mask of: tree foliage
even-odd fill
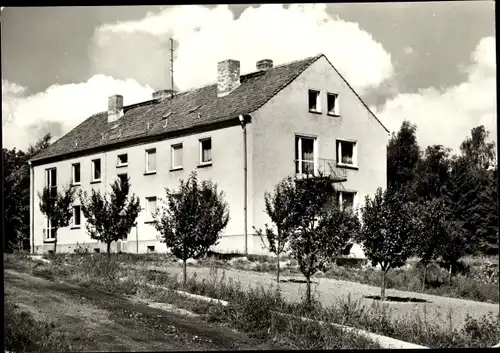
[[[73,215],[73,211],[72,206],[74,201],[75,191],[69,184],[67,187],[63,188],[62,192],[53,193],[49,187],[44,187],[41,193],[38,193],[40,201],[39,204],[40,211],[49,219],[51,227],[54,229],[54,245],[53,252],[56,253],[57,247],[58,234],[57,233],[60,228],[69,226],[69,223]]]
[[[421,157],[421,152],[416,137],[416,125],[412,124],[408,121],[404,121],[399,131],[395,134],[393,133],[387,148],[387,175],[388,187],[395,188],[399,190],[405,190],[405,199],[414,199],[415,195],[411,191],[412,182],[414,179],[414,174]]]
[[[392,268],[397,268],[403,266],[409,257],[413,255],[415,251],[415,224],[413,216],[414,208],[412,203],[405,201],[401,191],[389,188],[384,191],[380,188],[378,188],[372,200],[368,195],[365,199],[365,203],[362,209],[362,225],[358,237],[358,241],[363,247],[366,256],[371,261],[373,266],[380,265],[382,272],[381,298],[385,298],[385,280],[387,272]]]
[[[193,171],[187,181],[181,180],[179,190],[166,189],[166,199],[163,206],[154,214],[154,225],[161,235],[163,240],[174,255],[183,261],[184,284],[186,280],[186,261],[190,258],[196,259],[205,255],[211,246],[216,245],[222,231],[226,227],[229,220],[229,206],[224,200],[224,193],[219,191],[217,185],[209,180],[198,182],[197,173]]]
[[[135,223],[141,209],[139,198],[132,194],[129,198],[130,188],[129,178],[119,178],[111,184],[111,193],[108,195],[92,189],[90,197],[86,191],[79,194],[82,212],[86,220],[86,229],[91,238],[107,245],[107,253],[110,254],[110,247],[112,242],[126,239]]]

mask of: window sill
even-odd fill
[[[179,167],[174,167],[170,169],[170,173],[171,172],[183,170],[183,167],[181,166],[177,166]]]
[[[77,229],[81,229],[81,226],[71,226],[70,229],[72,230]]]
[[[147,220],[143,222],[146,224],[152,224],[156,221],[152,220]]]
[[[212,166],[212,162],[207,162],[205,163],[204,163],[197,165],[197,168],[203,168]]]
[[[91,184],[96,184],[101,182],[100,178],[99,180],[94,180],[89,183]]]
[[[53,243],[55,242],[55,238],[51,238],[53,239],[44,239],[43,242],[46,243]]]
[[[340,117],[340,114],[337,114],[328,112],[327,115],[329,116],[336,117]]]
[[[71,187],[81,186],[81,182],[77,182],[79,183],[73,183],[72,182]]]
[[[144,172],[144,175],[152,175],[156,174],[156,171],[148,171]]]
[[[337,167],[349,169],[358,170],[359,168],[358,166],[354,165],[339,163],[337,163]]]
[[[309,113],[318,114],[320,114],[321,116],[322,112],[321,111],[311,110],[309,110]]]
[[[119,168],[128,167],[128,164],[119,164],[121,165],[116,165],[116,168]]]

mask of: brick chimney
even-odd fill
[[[217,97],[224,97],[230,93],[240,85],[240,62],[236,60],[229,59],[224,61],[219,62],[217,68]]]
[[[108,123],[113,122],[117,120],[123,116],[123,96],[119,95],[113,95],[109,97],[108,98]]]
[[[176,93],[175,90],[169,89],[163,89],[155,92],[153,92],[152,97],[153,99],[164,100],[162,99],[173,97],[174,94]]]
[[[256,69],[259,71],[264,71],[273,68],[273,61],[270,59],[263,59],[256,62]]]

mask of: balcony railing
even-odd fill
[[[296,175],[301,176],[309,176],[318,175],[329,176],[336,182],[343,182],[347,181],[347,172],[345,168],[337,167],[335,160],[330,159],[326,159],[318,158],[316,163],[312,160],[295,160],[295,171]]]

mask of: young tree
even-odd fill
[[[468,233],[463,224],[463,222],[455,220],[444,222],[444,232],[445,236],[439,245],[439,254],[444,263],[449,266],[449,280],[451,283],[452,276],[455,271],[459,259],[467,253],[468,244],[467,243]]]
[[[372,262],[373,266],[380,265],[381,269],[381,300],[385,300],[386,274],[392,268],[397,268],[403,266],[408,258],[414,254],[414,225],[412,217],[412,204],[406,201],[400,191],[388,188],[384,191],[380,188],[378,188],[372,200],[368,195],[365,199],[365,204],[362,210],[362,224],[358,239],[361,244],[368,259]]]
[[[99,191],[92,190],[90,197],[85,191],[79,194],[82,212],[86,219],[86,228],[89,235],[93,239],[107,244],[107,252],[110,256],[110,252],[111,242],[126,239],[136,221],[138,215],[141,210],[139,198],[134,194],[129,198],[130,187],[129,178],[120,178],[111,183],[111,192],[109,196],[105,193],[104,195]]]
[[[273,194],[265,192],[265,204],[266,212],[275,226],[276,231],[267,224],[265,224],[265,233],[260,229],[254,229],[261,238],[262,243],[266,246],[270,252],[276,255],[278,263],[277,268],[277,275],[276,279],[279,286],[280,266],[280,255],[285,252],[286,247],[292,224],[293,213],[293,209],[295,205],[295,186],[292,178],[289,177],[282,180],[275,188]],[[267,246],[264,240],[264,235],[267,240]]]
[[[55,193],[47,187],[44,187],[42,193],[38,193],[40,200],[39,206],[41,211],[48,219],[52,228],[54,229],[54,244],[53,253],[56,254],[58,236],[57,235],[58,229],[64,227],[68,226],[73,214],[72,207],[75,191],[71,186],[68,186],[60,192]]]
[[[186,183],[181,179],[179,190],[172,191],[166,188],[166,203],[153,215],[155,228],[159,231],[164,241],[175,256],[183,261],[183,283],[186,284],[187,276],[186,261],[190,258],[196,259],[205,255],[211,246],[216,245],[222,231],[226,227],[229,220],[229,208],[225,201],[223,192],[219,192],[217,185],[208,180],[199,183],[196,172],[192,172]]]
[[[417,223],[415,229],[419,231],[414,233],[415,238],[415,243],[416,255],[420,257],[420,261],[424,268],[422,287],[424,290],[426,279],[428,265],[439,257],[440,253],[441,245],[446,241],[447,237],[446,231],[448,230],[447,225],[449,213],[445,211],[444,201],[438,198],[434,198],[416,206],[415,218]]]
[[[306,293],[306,302],[311,303],[311,277],[319,270],[324,270],[332,258],[338,254],[346,245],[356,231],[357,218],[351,210],[341,208],[336,202],[332,202],[335,192],[332,182],[328,177],[320,176],[296,180],[295,203],[292,214],[290,237],[290,247],[292,256],[297,260],[301,272],[306,279],[307,286]]]

